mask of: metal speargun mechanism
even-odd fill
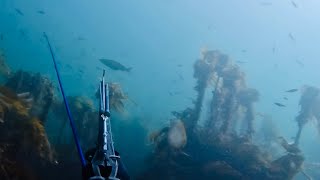
[[[109,84],[104,82],[105,71],[104,69],[102,79],[100,83],[100,103],[99,108],[99,129],[97,143],[96,151],[91,161],[94,177],[89,178],[92,180],[97,179],[105,179],[102,173],[101,169],[111,168],[110,175],[108,176],[110,180],[120,180],[116,177],[118,172],[118,161],[120,157],[115,154],[113,138],[112,137],[110,117],[109,96]]]

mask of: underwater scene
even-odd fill
[[[54,0],[0,0],[0,180],[102,179],[167,180],[221,179],[234,180],[320,180],[320,81],[319,75],[320,59],[320,1],[316,0],[241,0],[139,0],[131,1],[109,0]]]

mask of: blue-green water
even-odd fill
[[[117,118],[124,125],[136,118],[149,131],[157,129],[168,123],[168,119],[172,118],[171,111],[184,109],[189,106],[196,94],[194,90],[193,63],[199,58],[202,49],[218,49],[227,54],[235,61],[243,61],[240,66],[245,73],[248,86],[256,88],[261,93],[255,111],[271,115],[282,136],[288,139],[295,136],[297,125],[294,120],[298,113],[300,93],[284,94],[285,89],[299,88],[305,84],[320,87],[319,70],[320,64],[319,57],[320,27],[319,14],[320,2],[316,0],[303,1],[295,0],[297,7],[293,6],[292,1],[286,0],[243,1],[231,0],[220,1],[216,0],[173,0],[149,1],[145,0],[125,1],[101,0],[84,1],[14,0],[0,0],[0,32],[3,38],[0,42],[0,48],[4,50],[9,65],[13,70],[21,69],[42,73],[49,76],[56,82],[54,68],[42,33],[46,32],[51,39],[60,68],[67,95],[82,95],[93,97],[102,72],[97,67],[106,68],[97,60],[101,58],[114,59],[132,68],[132,72],[128,73],[108,70],[107,76],[110,81],[121,83],[123,89],[136,104],[128,104],[128,113]],[[306,157],[306,162],[320,162],[318,153],[320,146],[316,125],[309,123],[303,130],[300,146]],[[121,139],[121,150],[128,162],[134,160],[133,154],[125,144],[135,139],[124,139],[119,135],[115,135]],[[286,108],[280,108],[273,104],[279,101],[285,103]],[[172,97],[169,92],[180,92]],[[288,97],[288,101],[282,100],[283,95]],[[259,130],[259,118],[255,124]],[[51,128],[47,126],[49,138]],[[16,9],[20,10],[24,15],[17,13]],[[148,145],[148,141],[139,145]],[[44,14],[38,13],[40,9]],[[116,130],[119,134],[122,130]]]

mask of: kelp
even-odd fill
[[[292,179],[300,170],[304,159],[299,148],[282,139],[280,142],[287,154],[275,160],[269,158],[270,156],[251,140],[255,133],[254,124],[255,118],[254,103],[259,100],[259,93],[256,89],[247,87],[244,74],[237,65],[233,63],[229,57],[219,51],[204,51],[202,55],[202,59],[197,60],[194,66],[194,77],[197,79],[195,88],[197,95],[193,108],[187,108],[180,112],[172,111],[176,119],[181,119],[186,127],[186,143],[179,147],[178,152],[170,140],[170,130],[175,128],[172,124],[152,133],[150,137],[154,145],[154,151],[149,155],[148,160],[149,167],[139,175],[138,179],[234,179]],[[205,91],[212,88],[212,94],[210,106],[208,114],[205,120],[204,126],[198,123],[202,108],[205,97]],[[235,124],[241,121],[245,123],[246,128],[237,133]],[[209,87],[211,82],[213,82],[213,87]]]
[[[110,109],[111,111],[115,111],[122,114],[125,113],[125,103],[130,100],[128,96],[124,93],[120,84],[118,83],[109,83],[109,89],[110,103],[109,101]],[[95,94],[96,98],[100,98],[99,89],[98,89]]]
[[[17,94],[25,92],[29,92],[33,100],[33,105],[30,110],[30,114],[33,116],[38,117],[40,120],[45,122],[51,105],[53,103],[54,97],[54,90],[55,88],[52,81],[51,81],[46,77],[42,75],[39,73],[31,73],[24,71],[20,70],[16,72],[15,72],[8,80],[5,85],[7,87],[13,90]]]
[[[28,112],[30,105],[28,105],[23,98],[25,95],[21,96],[6,88],[0,88],[1,94],[1,101],[6,103],[0,103],[1,109],[6,109],[2,113],[3,122],[0,125],[0,163],[1,161],[0,176],[1,179],[35,179],[40,178],[37,172],[40,169],[45,167],[46,165],[54,163],[54,153],[48,140],[46,132],[41,121],[31,116]]]

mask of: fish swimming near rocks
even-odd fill
[[[277,102],[274,103],[274,104],[280,107],[287,107],[285,105]]]
[[[293,89],[291,89],[284,92],[286,92],[290,93],[297,92],[299,90],[295,88]]]
[[[122,71],[130,72],[132,68],[131,67],[127,67],[118,62],[114,60],[108,59],[99,59],[100,62],[106,66],[113,70],[117,70]]]

